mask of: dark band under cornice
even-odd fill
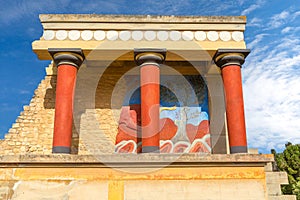
[[[245,61],[245,59],[248,55],[250,52],[250,50],[248,49],[218,49],[214,56],[213,55],[213,60],[218,67],[223,68],[230,65],[236,65],[242,67],[242,65]]]
[[[48,51],[52,57],[56,66],[58,67],[61,65],[65,64],[69,64],[74,66],[78,69],[81,65],[84,59],[84,55],[81,49],[79,48],[49,48]]]

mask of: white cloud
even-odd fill
[[[298,37],[300,31],[300,27],[288,26],[286,27],[281,30],[281,35],[282,33],[284,37],[291,37],[291,36],[299,38]]]
[[[272,20],[269,23],[270,28],[277,28],[281,26],[287,22],[289,17],[290,17],[290,13],[289,12],[285,10],[278,14],[273,15],[270,20]]]
[[[238,4],[241,5],[242,5],[248,1],[244,0],[237,0]]]
[[[246,9],[242,11],[241,15],[247,15],[257,9],[263,6],[264,3],[265,2],[260,0],[258,1],[254,4],[253,4],[249,7]]]
[[[292,20],[295,20],[299,15],[300,17],[300,11],[297,11],[293,13],[292,16]]]
[[[263,33],[261,34],[256,35],[254,40],[249,43],[248,42],[247,48],[253,49],[256,45],[262,41],[264,37],[268,35],[268,34]]]
[[[33,16],[38,17],[38,14],[48,12],[60,11],[64,11],[70,2],[70,0],[61,0],[57,1],[42,1],[38,3],[34,1],[18,1],[10,2],[7,4],[2,5],[2,7],[0,11],[0,23],[5,24],[15,24],[15,21],[23,19],[24,17]]]
[[[259,34],[249,44],[253,49],[252,53],[250,54],[243,71],[244,75],[245,108],[249,143],[254,147],[262,149],[268,149],[275,148],[278,150],[284,150],[284,144],[288,141],[295,143],[300,143],[300,137],[296,136],[300,133],[300,81],[299,77],[300,57],[299,53],[300,47],[300,39],[289,35],[266,45],[264,41],[265,34]]]
[[[97,13],[115,13],[122,12],[121,6],[127,5],[123,0],[99,1],[73,2],[70,0],[58,0],[56,1],[39,1],[38,3],[34,1],[18,1],[10,2],[1,6],[0,11],[0,23],[7,25],[8,24],[14,24],[18,20],[23,20],[24,18],[28,18],[32,17],[38,19],[38,14],[51,13],[51,14],[58,13],[79,13],[83,14],[86,13],[90,14]]]
[[[275,20],[282,19],[287,19],[285,18],[289,17],[289,12],[287,11],[282,11],[282,12],[273,16],[273,17]]]
[[[112,1],[93,1],[89,2],[89,1],[83,3],[79,1],[75,2],[72,2],[70,5],[72,8],[78,12],[79,11],[82,13],[93,13],[102,12],[107,13],[107,12],[111,13],[115,13],[122,12],[122,8],[121,10],[122,5],[124,5],[124,1],[120,0],[116,1],[114,0],[110,0]]]
[[[286,28],[282,29],[281,33],[287,33],[291,31],[292,29],[292,27],[284,27]]]
[[[262,21],[263,23],[262,19],[255,17],[251,19],[247,24],[248,27],[261,27],[262,25]]]
[[[270,18],[270,22],[268,24],[268,29],[273,29],[278,28],[286,24],[290,24],[293,21],[299,16],[300,16],[300,11],[292,12],[291,9],[286,9],[288,10],[285,10],[280,13],[274,15]]]

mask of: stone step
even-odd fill
[[[292,195],[283,195],[281,191],[281,185],[288,184],[288,180],[287,173],[285,172],[265,172],[266,174],[266,179],[267,191],[269,196],[268,197],[269,200],[296,200],[296,196]]]
[[[281,188],[281,187],[280,183],[270,183],[268,184],[267,185],[267,191],[269,196],[278,196],[282,195]]]
[[[287,173],[285,172],[266,172],[266,183],[269,184],[269,183],[272,184],[276,183],[283,184],[288,184],[288,180]]]
[[[280,196],[270,196],[269,195],[268,200],[296,200],[296,196],[294,195],[282,195]]]

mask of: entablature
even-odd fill
[[[81,48],[86,58],[90,60],[114,60],[117,58],[120,60],[133,60],[133,48],[167,48],[167,57],[166,61],[178,61],[182,60],[197,61],[210,60],[217,50],[222,48],[239,49],[245,49],[244,34],[246,20],[245,16],[145,16],[115,15],[103,15],[47,14],[42,14],[40,18],[44,31],[42,37],[38,40],[33,42],[32,46],[39,59],[46,60],[51,60],[51,56],[48,52],[48,48]],[[95,54],[90,52],[98,52]]]

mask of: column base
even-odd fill
[[[71,151],[70,147],[58,146],[56,146],[52,148],[52,153],[61,153],[70,154],[71,152]]]
[[[232,146],[234,147],[230,147],[230,152],[231,154],[238,153],[248,153],[248,151],[247,146]]]
[[[142,147],[142,153],[160,153],[160,148],[157,146],[146,146]]]

